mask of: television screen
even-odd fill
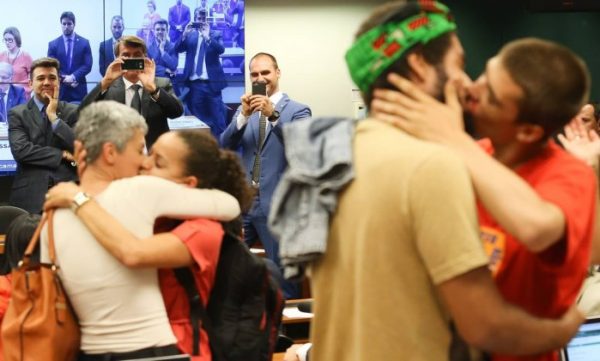
[[[60,19],[64,11],[71,11],[75,17],[74,32],[89,41],[91,52],[91,67],[86,77],[88,91],[94,88],[102,78],[101,42],[113,38],[112,17],[121,16],[124,35],[137,35],[146,41],[151,58],[150,48],[153,43],[157,50],[155,58],[157,76],[170,77],[176,93],[184,103],[185,115],[169,121],[170,128],[206,127],[189,104],[189,79],[184,76],[187,48],[177,45],[189,23],[192,31],[200,31],[194,23],[200,23],[221,40],[225,50],[218,58],[225,75],[226,86],[222,91],[222,105],[226,121],[229,121],[244,91],[244,0],[158,0],[142,1],[120,0],[60,0],[49,2],[41,2],[37,0],[20,0],[4,7],[0,15],[0,25],[4,38],[0,50],[0,93],[10,94],[9,85],[25,88],[27,101],[31,95],[28,85],[30,60],[53,54],[52,43],[61,45],[63,26]],[[7,115],[14,102],[10,95],[5,95],[0,110],[0,175],[10,174],[16,170],[16,165],[12,156],[8,139]],[[160,68],[158,58],[165,50],[174,60],[171,65]],[[10,64],[13,78],[7,81],[3,76],[2,63]],[[162,19],[166,20],[165,31],[155,32],[156,23]]]

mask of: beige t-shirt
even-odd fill
[[[487,265],[488,260],[479,241],[474,197],[466,168],[458,158],[442,147],[418,140],[389,125],[373,120],[365,120],[358,125],[354,146],[356,179],[341,193],[338,210],[332,220],[326,255],[311,268],[315,316],[311,325],[312,361],[346,360],[359,361],[386,360],[436,361],[447,360],[451,336],[448,325],[449,318],[436,291],[436,285],[476,268]]]

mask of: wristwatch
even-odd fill
[[[91,197],[86,193],[82,191],[79,191],[74,197],[72,202],[71,209],[74,213],[76,213],[78,209],[86,203],[91,200]]]
[[[160,92],[160,88],[158,87],[156,87],[155,91],[154,91],[150,93],[149,94],[153,97],[154,97]]]
[[[268,118],[269,121],[276,121],[280,118],[280,114],[279,111],[275,110],[274,110],[271,116],[269,117]]]

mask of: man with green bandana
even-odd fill
[[[474,347],[485,351],[518,354],[533,354],[559,347],[568,341],[582,320],[581,316],[573,307],[559,320],[538,319],[504,301],[495,286],[487,266],[488,261],[479,239],[474,197],[466,167],[457,157],[440,146],[419,140],[386,123],[369,118],[358,124],[353,145],[355,180],[341,193],[337,211],[331,221],[326,254],[312,266],[311,275],[315,317],[311,326],[311,361],[438,360],[469,360],[469,351],[458,339],[458,334]],[[386,77],[391,72],[402,75],[424,92],[441,99],[446,79],[464,77],[464,53],[455,31],[456,26],[446,6],[432,1],[409,2],[399,1],[379,6],[359,29],[356,40],[346,56],[352,78],[362,91],[366,104],[370,104],[374,89],[391,88]]]

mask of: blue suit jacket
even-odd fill
[[[280,118],[275,128],[269,125],[260,155],[261,159],[261,172],[259,180],[259,194],[260,204],[264,214],[268,215],[273,193],[287,165],[284,149],[282,126],[294,120],[306,118],[312,116],[309,106],[293,101],[285,93],[282,99],[276,104],[275,109],[280,112]],[[259,116],[257,112],[250,116],[247,124],[238,131],[236,119],[241,109],[240,105],[226,130],[220,136],[221,145],[232,150],[241,150],[242,162],[246,171],[248,182],[251,182],[255,155],[258,149],[259,129]]]
[[[32,98],[28,103],[17,106],[9,111],[9,129],[8,133],[11,151],[17,163],[17,171],[12,186],[10,197],[10,204],[24,209],[31,213],[40,213],[48,187],[50,176],[57,181],[67,181],[77,179],[75,168],[61,159],[63,150],[73,152],[74,135],[71,128],[77,120],[77,105],[59,102],[56,115],[61,119],[54,131],[49,124],[44,124],[40,111]]]
[[[179,40],[186,26],[191,20],[191,15],[190,10],[188,6],[181,4],[181,14],[178,14],[177,5],[174,6],[169,9],[168,17],[169,27],[169,36],[172,42],[176,42]],[[178,31],[176,28],[178,25],[182,27],[182,31]]]
[[[23,87],[11,85],[9,87],[7,98],[7,108],[6,110],[8,115],[9,110],[14,107],[18,105],[24,104],[26,101],[25,91]]]
[[[161,54],[158,46],[155,40],[150,44],[148,44],[148,57],[154,60],[156,65],[155,74],[156,77],[171,77],[166,71],[168,68],[173,73],[175,73],[177,68],[178,62],[178,54],[174,52],[173,44],[167,41],[165,45],[165,50],[163,54]]]
[[[62,36],[59,37],[49,43],[47,55],[58,60],[61,64],[60,75],[63,76],[73,74],[78,82],[78,86],[74,88],[66,84],[62,84],[60,88],[60,99],[69,102],[74,101],[78,102],[82,100],[87,93],[86,75],[91,71],[93,61],[89,41],[79,35],[75,34],[72,57],[72,63],[70,69],[68,69],[67,51]]]
[[[114,53],[114,40],[111,36],[111,38],[101,42],[99,48],[99,70],[102,76],[104,76],[106,72],[107,67],[115,60]]]
[[[10,84],[8,90],[7,95],[6,110],[7,122],[8,120],[8,116],[10,109],[18,105],[23,104],[27,101],[26,100],[24,88]]]
[[[224,72],[220,60],[220,55],[225,51],[221,34],[218,32],[210,32],[210,42],[205,54],[206,67],[210,83],[211,89],[216,92],[224,89],[227,85]],[[196,55],[196,51],[198,43],[199,31],[191,31],[183,40],[183,36],[175,46],[176,53],[186,52],[186,57],[183,75],[184,80],[188,80],[195,70],[194,61]]]

